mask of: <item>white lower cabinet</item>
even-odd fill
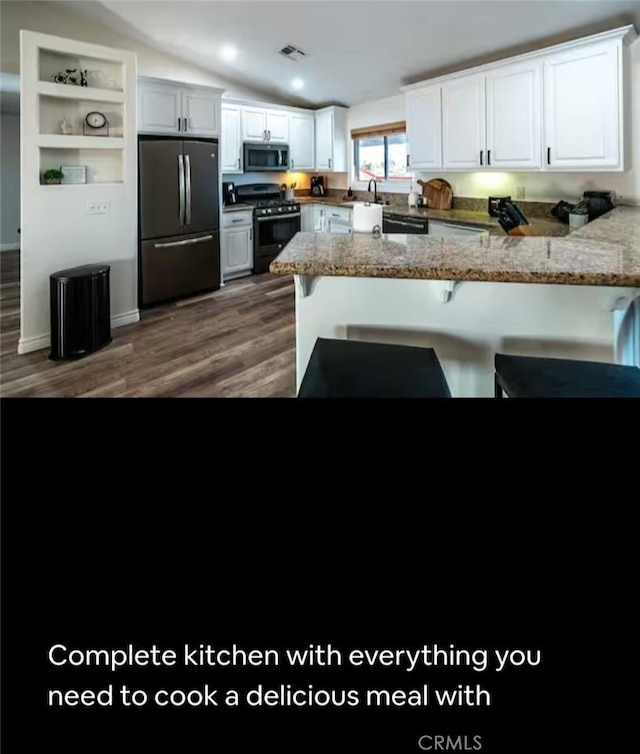
[[[330,206],[326,207],[327,227],[327,232],[335,234],[346,234],[350,233],[352,224],[351,219],[351,210],[344,208]]]
[[[301,205],[301,232],[314,232],[314,212],[315,208],[313,204]]]
[[[251,272],[254,263],[253,244],[253,215],[252,210],[223,213],[221,236],[221,259],[223,280]]]
[[[326,207],[321,205],[313,205],[313,232],[326,232]]]

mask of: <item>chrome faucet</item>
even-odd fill
[[[377,184],[376,180],[372,178],[369,182],[368,187],[368,191],[370,194],[371,190],[371,185],[373,182],[374,188],[374,203],[378,203],[377,188]]]

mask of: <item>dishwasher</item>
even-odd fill
[[[436,237],[484,236],[489,236],[489,230],[475,226],[469,226],[456,223],[449,223],[438,221],[431,221],[429,224],[429,235]]]
[[[428,234],[428,219],[394,217],[383,216],[383,233],[398,234]]]

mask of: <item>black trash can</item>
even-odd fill
[[[54,360],[78,359],[91,354],[111,342],[110,307],[110,265],[86,265],[54,272],[50,277],[51,354],[50,358]]]

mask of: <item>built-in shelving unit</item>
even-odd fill
[[[21,31],[21,334],[18,352],[23,353],[47,346],[49,338],[48,277],[57,269],[98,262],[111,264],[111,315],[114,323],[123,324],[137,320],[137,249],[136,238],[137,204],[136,61],[135,53],[28,31]],[[68,167],[85,167],[86,183],[49,185],[43,178],[47,170]],[[95,111],[104,114],[109,128],[91,129],[85,121],[87,114]],[[76,83],[55,81],[56,74],[67,75],[67,69],[75,71]],[[95,213],[96,202],[106,210]]]

